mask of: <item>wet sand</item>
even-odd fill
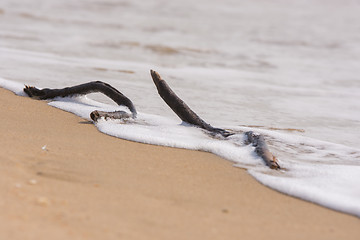
[[[154,239],[360,239],[360,223],[359,218],[327,209],[317,205],[284,195],[261,185],[243,170],[235,167],[229,162],[209,153],[149,145],[131,142],[119,139],[100,133],[93,124],[74,115],[49,106],[45,102],[17,96],[6,90],[0,89],[1,136],[0,151],[0,239]]]

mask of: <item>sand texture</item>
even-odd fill
[[[62,239],[208,239],[360,239],[360,223],[359,218],[330,210],[317,205],[293,198],[279,193],[261,185],[243,170],[232,166],[230,162],[208,153],[141,144],[119,139],[100,133],[92,123],[68,113],[49,106],[45,102],[17,96],[6,90],[0,89],[1,136],[0,151],[0,240],[33,239]]]

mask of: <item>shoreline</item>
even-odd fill
[[[275,238],[280,239],[298,238],[325,239],[358,239],[360,232],[358,218],[288,196],[266,187],[255,180],[243,169],[232,167],[232,163],[210,153],[136,143],[109,136],[99,132],[93,124],[72,114],[47,105],[46,102],[18,96],[7,90],[0,88],[0,110],[2,115],[0,153],[1,185],[0,216],[0,239],[11,239],[116,239],[232,239],[236,238],[253,239]]]

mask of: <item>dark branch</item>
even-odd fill
[[[132,117],[132,115],[124,111],[119,111],[109,112],[94,110],[96,111],[91,112],[90,115],[91,119],[95,122],[99,121],[97,120],[103,117],[105,120],[110,119],[128,119]]]
[[[216,134],[220,134],[225,137],[227,137],[234,134],[222,129],[213,127],[200,118],[195,112],[190,109],[188,105],[175,94],[175,93],[168,85],[160,76],[156,71],[150,70],[152,78],[157,88],[158,92],[161,97],[167,104],[179,117],[183,121],[209,131]],[[276,159],[269,150],[263,136],[255,134],[252,132],[246,132],[245,134],[248,139],[247,143],[250,144],[250,143],[255,147],[255,151],[265,162],[270,168],[275,169],[281,169]]]
[[[69,97],[79,95],[85,95],[91,93],[99,92],[104,94],[110,98],[119,105],[122,105],[128,107],[132,114],[132,118],[136,118],[137,113],[135,107],[130,99],[128,98],[116,89],[110,85],[99,81],[95,81],[71,87],[68,87],[60,89],[51,89],[45,88],[40,90],[34,87],[25,86],[24,92],[32,98],[43,100],[47,99],[51,99],[57,97]]]
[[[233,134],[223,129],[213,127],[200,118],[195,112],[191,110],[185,102],[178,97],[168,85],[160,76],[156,71],[150,70],[152,78],[157,88],[158,92],[161,97],[167,104],[178,116],[181,120],[188,123],[199,127],[209,131],[213,133],[218,133],[225,137],[232,135]]]

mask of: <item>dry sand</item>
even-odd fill
[[[265,187],[257,182],[244,170],[233,167],[231,163],[216,156],[208,153],[148,145],[126,141],[102,134],[90,123],[69,113],[50,107],[44,102],[17,96],[6,90],[0,89],[1,136],[0,149],[0,240],[31,239],[157,239],[338,239],[360,239],[360,223],[359,218],[330,210],[317,205],[284,195]]]

